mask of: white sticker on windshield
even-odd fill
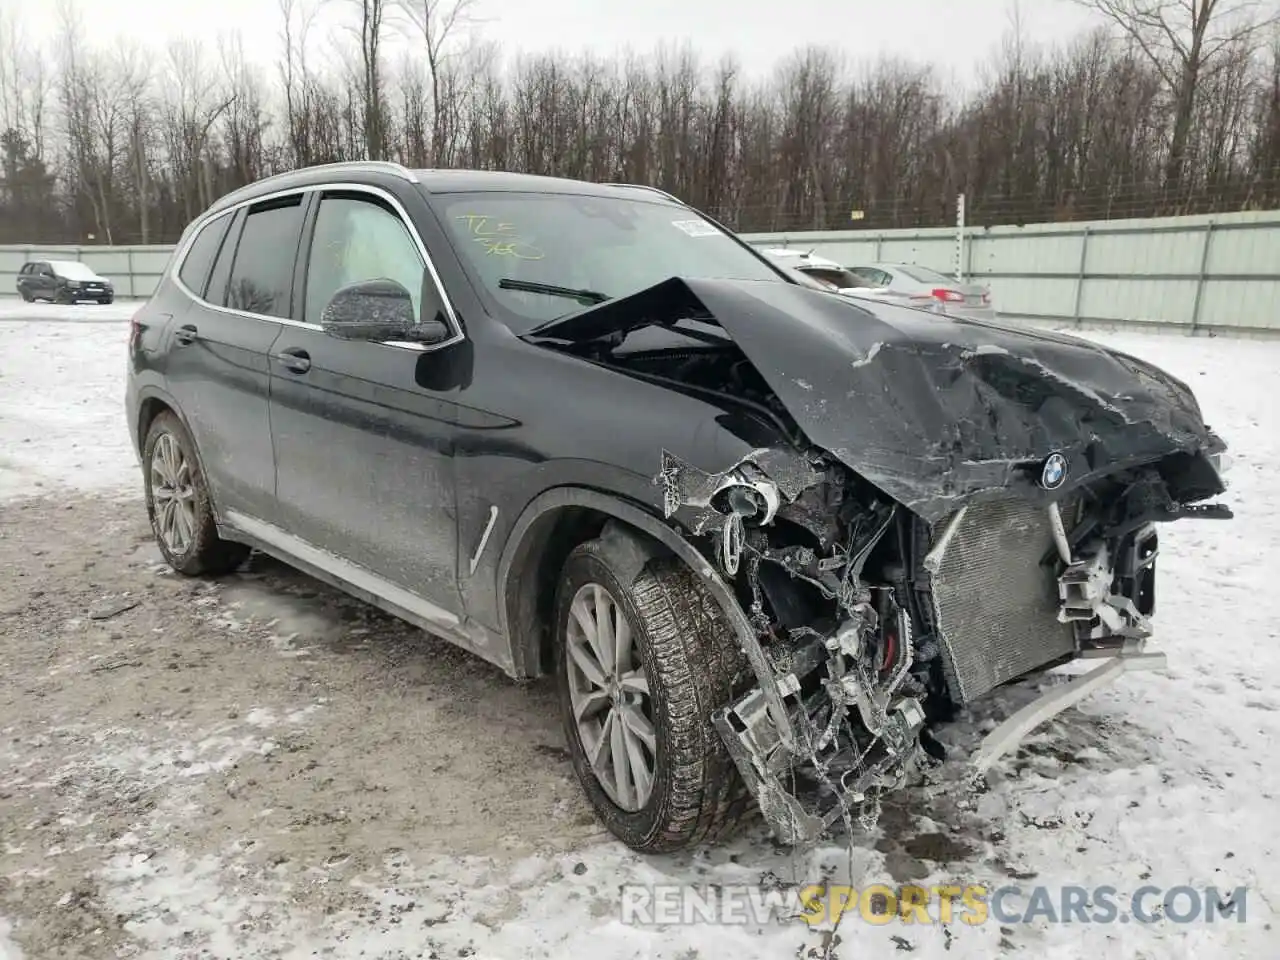
[[[703,220],[681,220],[673,221],[674,226],[692,237],[718,236],[722,233],[711,224]]]

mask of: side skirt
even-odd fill
[[[510,645],[497,635],[361,567],[298,538],[276,526],[233,510],[226,510],[218,526],[221,537],[251,546],[329,585],[466,650],[496,666],[509,676],[516,676]]]

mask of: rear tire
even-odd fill
[[[219,538],[208,488],[192,439],[186,429],[174,414],[164,411],[154,419],[147,432],[142,455],[147,511],[157,543],[165,559],[174,570],[187,576],[218,575],[232,572],[248,557],[250,547]]]
[[[737,686],[750,676],[746,662],[718,605],[694,572],[675,558],[653,560],[625,587],[611,563],[607,547],[597,540],[580,545],[570,554],[563,569],[556,599],[557,678],[566,737],[576,773],[597,815],[614,836],[639,853],[666,853],[726,836],[753,808],[749,793],[712,722],[712,713],[732,700]],[[614,638],[629,632],[632,652],[606,664],[607,655],[593,657],[583,613],[604,597],[614,610]],[[619,775],[613,759],[616,747],[628,758],[623,764],[633,773],[631,789],[622,789],[628,774]],[[647,777],[633,775],[638,762],[650,772],[647,798],[640,788]],[[600,667],[605,683],[595,684],[588,675]],[[637,694],[640,674],[648,695]],[[582,668],[584,654],[589,660],[589,671]]]
[[[20,291],[20,294],[24,302],[30,303],[34,301],[35,298],[25,289]]]

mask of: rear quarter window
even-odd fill
[[[231,215],[223,215],[202,226],[189,247],[178,273],[181,282],[190,291],[200,297],[205,297],[206,287],[211,269],[232,219]]]

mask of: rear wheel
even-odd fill
[[[24,302],[33,302],[34,298],[29,291],[23,289],[19,291]]]
[[[188,575],[216,575],[232,571],[244,561],[250,552],[247,546],[221,539],[218,535],[207,483],[202,473],[191,437],[176,416],[165,411],[156,417],[148,430],[143,450],[146,506],[157,543],[166,560],[176,571]]]
[[[735,687],[745,676],[745,661],[717,604],[691,570],[674,558],[651,561],[630,583],[624,583],[601,540],[576,547],[565,563],[556,599],[557,669],[562,714],[570,752],[578,777],[599,818],[615,836],[637,851],[656,853],[682,849],[726,834],[750,809],[750,796],[710,717],[732,699]]]

